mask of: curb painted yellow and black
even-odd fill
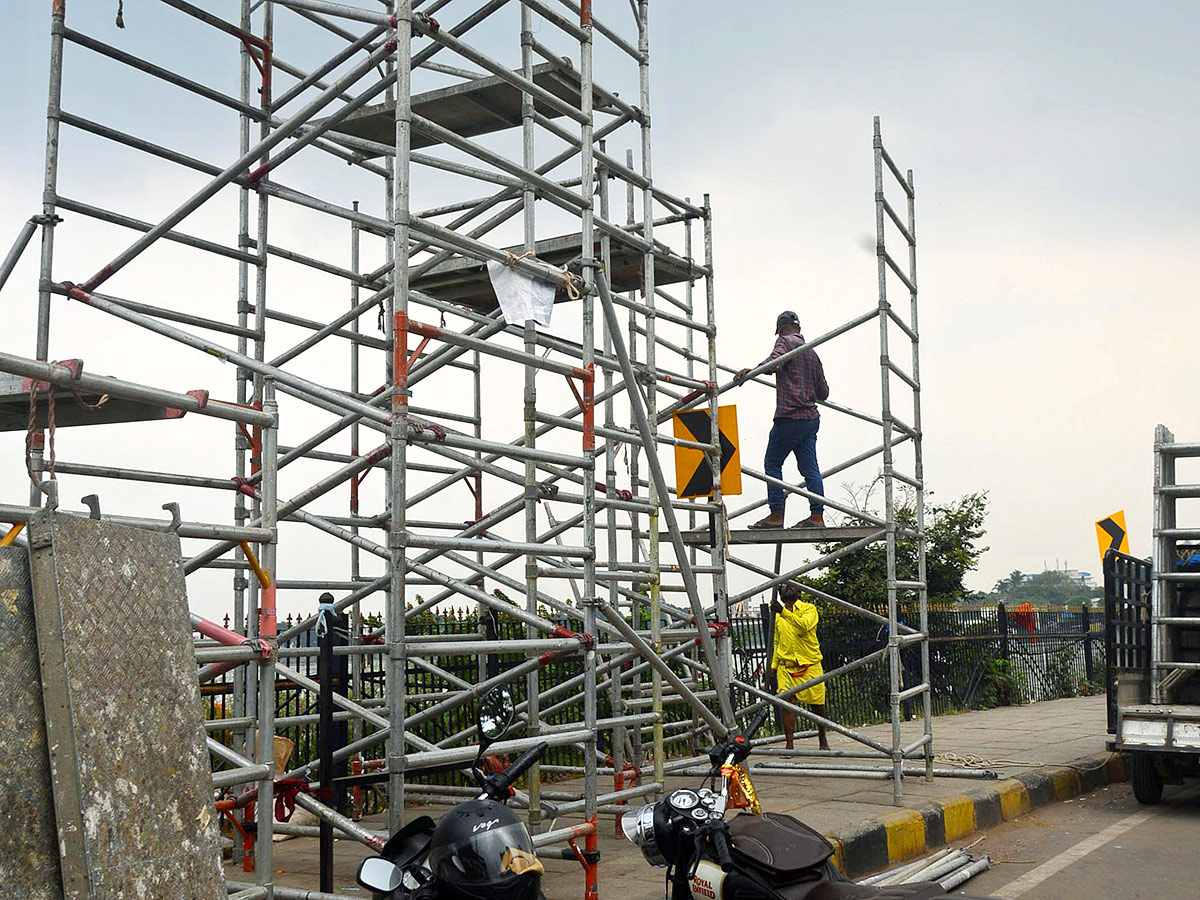
[[[1125,765],[1121,756],[1112,754],[1102,757],[1086,757],[1067,765],[1046,767],[993,783],[991,787],[945,798],[920,809],[903,809],[869,820],[828,836],[835,848],[835,864],[845,876],[855,878],[881,870],[892,864],[915,858],[973,833],[1014,819],[1037,807],[1072,798],[1107,784],[1126,780]]]

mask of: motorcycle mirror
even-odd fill
[[[511,693],[507,685],[486,692],[477,700],[477,725],[480,737],[481,748],[499,739],[513,723],[515,716],[515,704]]]
[[[361,886],[378,893],[389,893],[397,889],[402,883],[403,874],[400,868],[390,861],[381,857],[369,857],[360,864],[356,878]]]

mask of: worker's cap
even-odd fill
[[[793,311],[788,310],[779,314],[777,318],[776,329],[777,334],[782,326],[791,326],[796,328],[800,328],[800,322],[797,314]]]

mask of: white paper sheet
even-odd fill
[[[496,261],[488,261],[487,266],[490,279],[506,322],[510,324],[522,324],[531,319],[544,328],[550,325],[556,287],[553,283],[538,279]]]

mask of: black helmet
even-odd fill
[[[444,815],[432,834],[428,861],[440,889],[455,900],[536,900],[540,893],[540,880],[543,868],[537,857],[528,831],[516,815],[504,805],[491,800],[476,799],[462,803]]]

